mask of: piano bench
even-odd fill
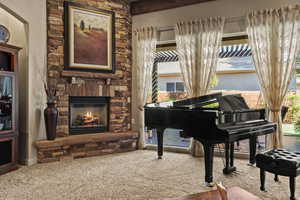
[[[259,169],[260,167],[260,177],[261,185],[260,190],[265,191],[265,171],[275,174],[274,180],[279,182],[278,175],[283,176],[288,176],[290,179],[290,191],[291,193],[290,200],[295,200],[295,179],[300,173],[300,152],[290,152],[284,149],[273,149],[256,155],[256,164]]]

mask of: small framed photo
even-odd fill
[[[70,2],[64,2],[65,25],[65,69],[72,70],[91,71],[95,71],[111,73],[115,72],[115,17],[114,12],[81,5],[81,4]]]

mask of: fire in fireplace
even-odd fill
[[[69,127],[70,135],[79,134],[92,133],[96,133],[108,131],[108,123],[109,115],[108,117],[109,109],[109,97],[78,97],[70,96],[69,99]]]

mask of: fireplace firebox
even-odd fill
[[[109,105],[110,97],[94,97],[87,96],[89,97],[69,96],[69,131],[70,135],[74,135],[90,133],[96,133],[107,132],[109,128]]]

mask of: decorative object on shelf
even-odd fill
[[[47,97],[47,107],[44,111],[45,124],[46,128],[47,139],[50,140],[54,140],[56,137],[56,131],[58,115],[58,110],[55,105],[56,103],[56,92],[57,92],[55,80],[50,79],[48,82],[48,84],[44,83],[44,86]]]
[[[85,80],[77,77],[72,77],[71,80],[71,84],[83,85],[85,82]]]
[[[8,29],[4,26],[0,24],[0,43],[7,43],[9,41],[10,37],[10,33]]]
[[[64,2],[65,16],[65,69],[71,70],[94,71],[114,73],[115,69],[115,24],[114,26],[115,17],[114,12],[95,8],[94,7],[84,6],[80,4],[72,2]]]

